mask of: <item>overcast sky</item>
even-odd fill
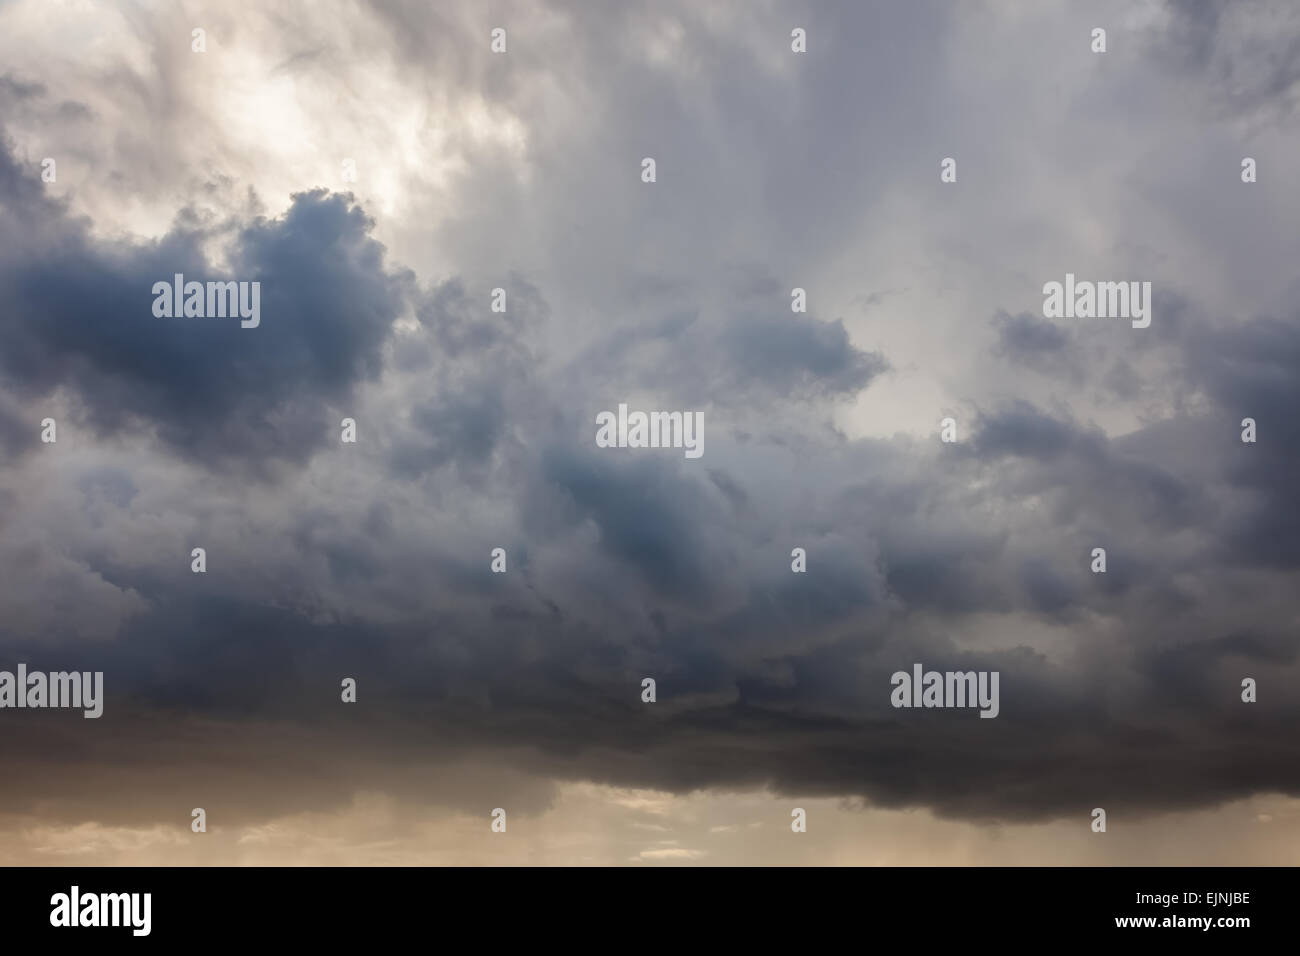
[[[0,710],[0,861],[121,863],[1295,863],[1300,852],[1300,507],[1300,187],[1300,7],[1277,2],[674,2],[67,3],[9,0],[0,14],[0,669],[104,671],[105,713]],[[1000,671],[1000,714],[892,708],[890,674],[925,668]],[[619,407],[703,412],[705,453],[596,447],[595,414]],[[260,281],[262,322],[154,316],[152,284],[173,277]],[[1043,318],[1043,287],[1066,277],[1152,283],[1152,321]],[[206,808],[209,833],[190,832],[191,808]],[[808,833],[790,832],[791,808],[808,810]],[[1108,833],[1090,832],[1092,808],[1108,810]],[[507,834],[489,832],[494,807],[508,810]],[[341,418],[356,419],[357,443],[340,442]],[[507,29],[507,53],[490,51],[492,28]],[[808,313],[791,312],[792,288],[806,289]],[[340,701],[342,678],[357,680],[357,703]],[[1107,549],[1106,574],[1089,570],[1094,547]],[[506,549],[508,572],[490,572],[492,549]],[[207,573],[191,573],[192,548],[206,549]]]

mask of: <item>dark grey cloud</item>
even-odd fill
[[[7,102],[27,100],[44,96],[47,90],[41,83],[24,82],[9,73],[0,76],[0,98]]]
[[[0,449],[7,458],[15,458],[24,451],[35,446],[38,440],[39,430],[39,420],[29,420],[25,410],[6,398],[0,397]]]
[[[505,436],[509,423],[497,382],[487,378],[469,385],[459,393],[442,395],[438,399],[418,405],[411,410],[410,418],[420,438],[400,444],[392,454],[392,468],[395,475],[408,478],[418,476],[453,461],[470,468],[481,466],[490,458],[498,442]]]
[[[1300,486],[1300,422],[1285,410],[1300,404],[1300,380],[1295,371],[1300,360],[1300,313],[1287,319],[1263,318],[1229,327],[1211,327],[1200,330],[1187,344],[1187,372],[1190,380],[1211,397],[1220,414],[1217,424],[1228,434],[1240,434],[1242,420],[1253,417],[1259,430],[1267,429],[1268,438],[1252,445],[1238,443],[1225,453],[1224,467],[1228,483],[1248,495],[1222,539],[1224,548],[1236,560],[1293,570],[1300,565],[1300,517],[1293,505],[1295,489]]]
[[[1004,313],[996,318],[999,325],[999,346],[1008,355],[1017,358],[1054,354],[1065,350],[1069,342],[1069,336],[1060,325],[1026,313],[1011,316]]]
[[[1207,0],[1166,0],[1170,23],[1157,49],[1187,74],[1203,78],[1217,108],[1238,113],[1267,110],[1287,115],[1300,103],[1300,13],[1292,5],[1271,3],[1228,4]]]
[[[773,408],[785,404],[852,398],[891,368],[883,353],[859,349],[851,341],[842,319],[827,320],[812,314],[790,312],[790,289],[781,289],[768,277],[756,284],[754,274],[730,276],[724,304],[708,308],[691,307],[688,291],[674,289],[661,296],[641,298],[634,323],[623,323],[598,338],[571,363],[572,374],[590,380],[592,388],[604,387],[612,398],[630,389],[661,394],[681,407]]]
[[[1062,454],[1073,445],[1100,443],[1100,435],[1087,436],[1070,423],[1057,420],[1024,401],[1017,401],[1001,412],[982,418],[973,445],[975,454],[982,456],[1012,455],[1042,459],[1052,459]]]
[[[6,385],[30,404],[62,386],[78,395],[77,413],[99,434],[150,427],[170,449],[210,465],[232,461],[259,467],[281,460],[300,462],[333,435],[336,423],[330,409],[347,400],[356,384],[379,375],[381,347],[404,307],[407,276],[385,270],[383,248],[367,235],[371,221],[346,198],[320,190],[298,195],[282,219],[205,228],[182,213],[174,230],[153,243],[100,242],[56,202],[43,197],[39,180],[7,154],[0,161],[0,198],[6,214],[6,255],[0,265],[0,284],[10,305],[3,317],[6,347],[0,366]],[[177,272],[194,281],[260,281],[261,325],[244,330],[237,319],[158,318],[152,314],[154,282],[171,282]],[[215,266],[204,252],[204,242],[227,240],[228,269]]]
[[[992,319],[998,335],[993,350],[994,355],[1012,364],[1067,383],[1077,389],[1089,378],[1087,370],[1093,363],[1063,325],[1028,313],[1010,314],[1002,311]],[[1123,385],[1122,378],[1108,383],[1118,391]]]

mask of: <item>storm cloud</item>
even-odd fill
[[[348,807],[360,791],[477,814],[505,802],[540,814],[567,784],[838,798],[986,824],[1157,815],[1273,793],[1300,795],[1296,572],[1300,572],[1300,376],[1299,194],[1281,157],[1295,154],[1295,31],[1262,29],[1286,5],[1037,5],[1014,15],[1001,4],[519,4],[494,12],[510,29],[510,53],[493,58],[477,7],[371,3],[325,23],[302,6],[273,16],[252,5],[212,13],[208,53],[188,53],[191,10],[105,24],[129,51],[157,53],[152,70],[99,53],[75,67],[21,52],[51,42],[23,2],[0,10],[7,136],[0,169],[0,666],[104,671],[104,717],[3,711],[1,812],[54,824],[169,825],[199,805],[235,826]],[[1042,284],[1066,273],[1154,282],[1153,323],[1042,319]],[[595,446],[595,414],[622,404],[703,413],[706,454]],[[1001,672],[1000,716],[890,706],[890,674],[925,668]],[[260,281],[262,322],[153,316],[151,286],[173,277]],[[233,118],[224,82],[235,61],[267,97]],[[1090,52],[1092,20],[1109,25],[1110,53]],[[42,183],[40,157],[64,151],[57,182]],[[127,123],[145,102],[158,139]],[[790,53],[791,27],[808,27],[809,53]],[[1259,183],[1240,182],[1244,155],[1260,157]],[[658,182],[640,182],[641,157],[657,157]],[[958,182],[939,183],[943,157],[958,158]],[[1259,703],[1241,702],[1242,678],[1259,681]],[[357,679],[357,704],[339,701],[342,678]],[[59,420],[57,443],[39,441],[44,417]],[[958,442],[939,441],[942,418],[956,419]],[[190,572],[193,547],[207,550],[207,573]],[[343,417],[357,421],[357,443],[339,441]],[[807,289],[808,312],[791,312],[793,288]],[[507,573],[490,571],[492,549],[506,549]],[[807,551],[807,573],[791,573],[792,549]],[[1245,417],[1258,422],[1258,442],[1240,441]],[[181,135],[202,118],[209,143]]]

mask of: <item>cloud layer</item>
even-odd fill
[[[43,825],[169,826],[198,805],[234,825],[347,808],[361,791],[476,815],[499,805],[539,814],[573,781],[677,793],[711,790],[854,800],[982,824],[1156,815],[1299,790],[1297,623],[1300,315],[1296,311],[1299,196],[1284,157],[1296,155],[1296,18],[1287,5],[1116,4],[1083,16],[1069,4],[628,5],[612,11],[559,3],[507,5],[489,22],[474,5],[359,4],[335,21],[248,5],[92,15],[121,43],[66,64],[83,43],[68,16],[38,36],[32,4],[0,9],[6,147],[0,159],[0,666],[105,671],[105,716],[5,710],[0,814],[37,815]],[[1154,282],[1153,323],[1041,319],[1041,286],[1065,275]],[[1001,671],[1001,716],[891,708],[889,676],[912,667]],[[619,405],[704,412],[705,456],[595,447],[595,413]],[[150,289],[173,276],[261,281],[263,321],[155,318]],[[1092,20],[1108,25],[1110,52],[1090,52]],[[510,29],[507,55],[487,51],[497,20]],[[790,53],[789,29],[807,26],[809,53]],[[208,29],[208,53],[188,52],[191,26]],[[1240,182],[1240,157],[1258,158],[1259,183]],[[958,183],[939,183],[942,157],[958,158]],[[1241,678],[1259,681],[1259,704],[1240,702]],[[939,442],[939,419],[956,418],[959,442]],[[640,182],[641,157],[657,157],[658,182]],[[339,702],[341,678],[357,679],[358,703]],[[59,420],[57,444],[38,441],[45,416]],[[357,420],[357,444],[338,441],[343,416]],[[207,549],[207,574],[190,573],[191,548]],[[807,289],[808,313],[791,313],[791,288]],[[1094,547],[1109,553],[1105,576],[1088,569]],[[808,573],[790,572],[794,547],[807,549]],[[42,157],[58,159],[58,180],[41,182]],[[1239,440],[1244,417],[1258,422],[1258,443]],[[640,702],[645,676],[657,679],[658,702]],[[488,570],[496,547],[508,552],[507,574]]]

